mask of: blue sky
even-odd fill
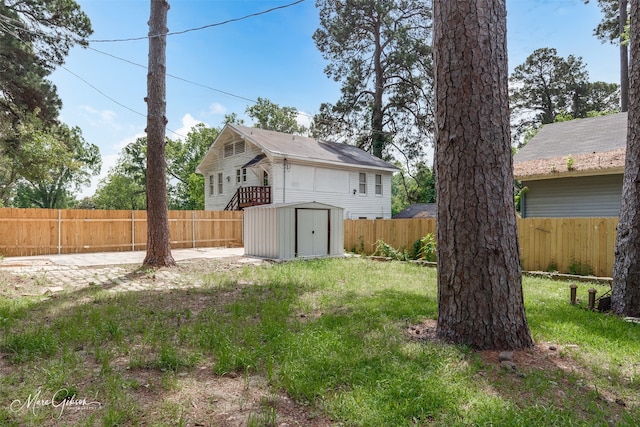
[[[289,106],[309,115],[317,113],[321,102],[336,102],[339,96],[339,85],[324,75],[326,63],[310,38],[319,24],[314,0],[306,0],[299,4],[241,21],[171,36],[167,39],[167,73],[179,78],[167,77],[167,137],[174,138],[185,135],[194,124],[203,122],[210,126],[220,126],[226,114],[235,113],[242,117],[251,100],[261,97],[283,106]],[[147,39],[116,42],[107,40],[145,37],[148,32],[149,0],[77,0],[92,22],[94,30],[90,49],[74,48],[64,64],[51,77],[63,102],[61,118],[67,125],[80,127],[86,140],[99,146],[103,159],[102,177],[113,166],[123,146],[144,135],[146,120],[146,68],[148,57]],[[523,62],[537,48],[554,46],[563,57],[571,54],[582,57],[588,68],[591,79],[617,83],[619,71],[617,46],[602,43],[592,35],[593,29],[602,18],[594,0],[587,6],[580,0],[507,0],[509,69]],[[171,33],[222,22],[287,4],[294,0],[169,0],[168,26]],[[93,195],[97,180],[83,191],[81,195]]]

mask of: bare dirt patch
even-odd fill
[[[532,348],[513,352],[512,360],[520,369],[537,369],[542,370],[557,369],[561,369],[566,372],[577,372],[586,373],[585,369],[566,354],[566,350],[571,349],[576,349],[578,346],[561,346],[543,342],[539,342]],[[434,319],[428,319],[419,324],[409,326],[405,333],[412,339],[424,340],[441,344],[446,344],[436,335],[437,321]],[[483,362],[489,365],[500,365],[500,351],[492,350],[477,351]]]
[[[565,374],[575,374],[580,378],[576,384],[571,384],[570,375],[559,375],[557,381],[550,381],[554,386],[554,393],[549,395],[550,402],[554,399],[565,399],[567,395],[578,394],[596,393],[603,404],[607,406],[614,417],[619,417],[622,411],[635,407],[640,403],[638,396],[628,396],[623,399],[617,393],[615,388],[597,387],[595,375],[592,371],[574,357],[580,350],[578,345],[562,345],[546,342],[536,342],[533,348],[510,352],[508,364],[503,364],[503,352],[493,350],[475,351],[481,360],[489,369],[479,372],[480,376],[487,379],[489,383],[495,385],[500,384],[500,376],[506,373],[513,376],[510,382],[516,389],[521,386],[523,379],[536,371],[554,372],[561,371]],[[419,324],[407,326],[404,334],[410,339],[430,342],[440,345],[449,345],[441,339],[436,334],[437,320],[433,319],[428,319]],[[520,398],[526,401],[529,396],[526,390],[518,390]],[[488,393],[493,393],[497,390],[493,388]],[[510,390],[503,390],[508,394]]]
[[[328,421],[316,416],[307,408],[296,404],[285,394],[270,390],[264,379],[255,375],[243,375],[233,374],[222,376],[213,375],[210,368],[202,366],[186,374],[178,373],[171,390],[164,390],[157,382],[157,377],[152,377],[143,372],[133,373],[144,383],[137,391],[136,398],[147,419],[171,424],[181,422],[187,425],[200,426],[215,425],[233,427],[245,426],[250,419],[262,421],[263,425],[324,427],[332,424]]]

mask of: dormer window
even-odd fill
[[[233,143],[228,143],[230,144],[225,144],[224,149],[224,158],[233,156],[234,152],[234,148]]]
[[[224,157],[230,157],[236,155],[241,154],[245,152],[245,141],[238,141],[236,142],[228,143],[224,145]]]
[[[234,144],[235,151],[235,155],[240,154],[245,152],[245,141],[239,141]]]

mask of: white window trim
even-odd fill
[[[358,176],[358,183],[359,181],[358,188],[358,194],[362,195],[366,195],[367,193],[367,174],[365,173],[360,172]],[[364,174],[364,183],[361,179]],[[364,192],[363,190],[364,187]]]
[[[375,195],[378,196],[383,196],[383,179],[381,174],[375,174],[374,182],[375,190]],[[380,181],[378,182],[378,177]]]

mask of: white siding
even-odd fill
[[[524,185],[530,189],[524,195],[523,217],[607,217],[618,216],[621,202],[623,176],[621,174],[613,175],[559,178],[554,179],[530,181],[522,181]]]
[[[286,168],[280,160],[269,167],[269,184],[272,189],[272,203],[310,202],[314,201],[344,208],[344,218],[366,218],[370,219],[391,217],[391,172],[327,167],[289,163]],[[219,156],[207,166],[203,173],[205,177],[205,210],[223,210],[235,193],[239,186],[263,186],[262,168],[248,168],[247,173],[247,181],[236,182],[236,170],[262,152],[256,147],[247,143],[245,153],[225,158],[223,148],[219,149]],[[367,180],[367,194],[359,194],[359,173],[365,173]],[[382,175],[382,194],[376,194],[375,175]],[[223,174],[223,193],[218,193],[218,172]],[[209,190],[209,177],[214,175],[215,183],[213,196]]]
[[[316,185],[315,191],[319,193],[347,192],[348,194],[349,184],[349,172],[345,170],[339,170],[320,168],[315,168],[316,179],[315,177]]]
[[[370,219],[381,218],[391,218],[391,173],[382,171],[359,170],[351,171],[344,169],[338,169],[292,164],[285,170],[280,162],[273,167],[272,195],[274,203],[308,202],[313,201],[332,205],[344,208],[344,218],[366,218]],[[367,194],[359,194],[359,176],[361,172],[367,174]],[[382,175],[382,195],[375,195],[375,174]],[[283,192],[283,182],[285,187]]]
[[[259,168],[251,168],[247,170],[247,181],[236,184],[236,170],[262,152],[259,149],[251,144],[246,143],[244,153],[225,158],[221,150],[219,156],[209,165],[207,170],[202,172],[206,178],[212,174],[215,179],[215,190],[213,195],[210,195],[208,183],[208,177],[205,186],[205,210],[223,210],[231,199],[239,186],[262,186],[262,171],[260,168],[258,176],[254,171],[258,171]],[[217,181],[218,173],[223,173],[223,193],[219,194]]]

